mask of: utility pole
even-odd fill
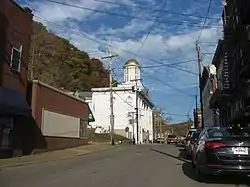
[[[113,94],[113,85],[112,68],[112,59],[117,56],[119,55],[113,55],[112,52],[111,46],[111,42],[109,42],[108,49],[108,56],[104,57],[101,58],[104,59],[108,59],[109,61],[109,73],[110,89],[110,140],[112,145],[114,145],[115,144],[113,134],[114,136],[114,110],[113,105],[114,107]]]
[[[135,81],[135,90],[134,88],[135,92],[136,101],[135,112],[136,126],[136,131],[137,135],[136,140],[137,138],[137,143],[139,143],[139,115],[138,100],[138,84],[137,82],[142,79],[135,79],[130,81]]]
[[[135,113],[136,112],[129,112],[130,116],[131,114],[132,124],[132,138],[134,141],[135,135],[134,129],[135,123],[135,115],[134,117]]]
[[[160,116],[160,136],[162,139],[162,122],[163,124],[162,116]],[[160,115],[161,115],[161,114],[160,113]]]
[[[199,80],[198,78],[199,85],[200,99],[201,116],[202,120],[201,119],[202,123],[202,129],[204,126],[203,111],[203,101],[202,97],[201,82],[202,75],[201,64],[202,60],[200,50],[200,44],[198,39],[196,42],[196,48],[198,60],[197,59],[198,72],[199,78],[198,76]],[[197,110],[196,108],[196,112],[197,114]]]
[[[157,130],[157,118],[156,120],[157,116],[156,112],[154,112],[154,117],[153,115],[154,119],[153,117],[154,121],[153,123],[154,127],[154,137],[153,135],[154,139],[154,141],[157,137],[157,134],[156,136]]]
[[[137,143],[139,143],[139,116],[138,101],[138,96],[137,85],[137,81],[138,81],[136,78],[135,83],[135,87],[136,101],[136,105],[135,109],[136,113],[135,112],[136,118],[136,127],[137,131],[136,129],[137,133]]]

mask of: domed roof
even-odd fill
[[[140,67],[140,63],[136,60],[135,59],[131,59],[127,61],[126,61],[124,65],[124,68],[128,66],[136,66]]]

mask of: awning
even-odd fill
[[[94,122],[95,120],[94,116],[91,109],[90,108],[88,103],[88,115],[89,113],[88,118],[88,122]]]
[[[31,109],[26,100],[25,96],[24,96],[19,92],[13,89],[5,87],[0,87],[0,115],[19,115],[23,116],[25,115],[29,115],[31,111]]]

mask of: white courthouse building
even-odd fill
[[[114,114],[114,129],[115,133],[132,139],[134,137],[137,143],[141,143],[145,142],[147,140],[153,140],[153,115],[152,117],[153,109],[153,104],[150,100],[148,93],[148,89],[144,88],[141,82],[140,73],[140,64],[136,60],[132,59],[127,61],[124,65],[124,83],[113,88]],[[92,88],[92,95],[91,99],[86,100],[89,104],[93,114],[95,121],[89,124],[93,127],[100,127],[108,132],[110,129],[110,88]],[[136,121],[136,98],[137,96],[138,116],[138,128]],[[137,133],[138,135],[138,142],[137,141]],[[135,90],[137,89],[137,95]]]

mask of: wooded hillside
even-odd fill
[[[87,53],[78,49],[74,46],[67,40],[56,35],[48,31],[42,24],[37,22],[33,22],[33,33],[31,47],[31,51],[29,69],[29,78],[30,80],[34,79],[39,80],[50,85],[58,88],[62,88],[71,91],[90,91],[91,88],[96,87],[104,87],[109,86],[109,72],[104,67],[102,62],[98,59],[90,59]]]

